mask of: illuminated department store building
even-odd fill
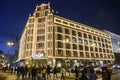
[[[58,65],[56,66],[66,65],[67,62],[67,65],[78,65],[89,64],[93,63],[97,65],[101,65],[106,63],[110,63],[114,62],[114,55],[112,52],[112,46],[110,37],[109,33],[106,32],[84,24],[59,16],[51,10],[50,3],[46,4],[44,4],[44,3],[36,7],[35,11],[32,16],[31,14],[28,19],[24,29],[20,40],[19,56],[18,60],[23,60],[24,64],[40,65],[41,64],[50,64],[53,66]]]

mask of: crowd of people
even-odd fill
[[[58,78],[62,80],[65,80],[66,74],[66,68],[64,67],[62,67],[58,69],[56,66],[53,68],[49,65],[45,66],[38,66],[40,67],[33,66],[27,67],[29,66],[14,67],[16,68],[11,67],[13,68],[10,68],[10,72],[13,73],[17,74],[17,78],[20,79],[20,78],[24,79],[33,80],[44,80],[48,79],[48,78],[52,80],[54,77],[54,79]],[[78,75],[80,74],[79,69],[79,67],[75,66],[74,70],[74,74],[75,80],[97,80],[97,78],[98,78],[93,66],[90,66],[89,68],[87,67],[83,67],[85,68],[81,71],[82,75]],[[112,69],[107,67],[103,67],[102,70],[102,74],[101,72],[102,76],[102,80],[111,80],[111,77]],[[53,75],[54,76],[51,76],[51,72]],[[58,73],[60,73],[59,75],[58,77]]]
[[[42,66],[41,68],[41,66],[37,67],[33,66],[34,67],[30,67],[24,66],[26,67],[18,67],[16,71],[17,71],[17,75],[19,79],[21,75],[23,80],[25,78],[26,78],[34,80],[42,80],[40,79],[45,80],[47,79],[45,78],[51,78],[51,68],[48,64],[47,68],[46,66]],[[54,78],[57,78],[57,70],[55,66],[53,71],[54,75]]]

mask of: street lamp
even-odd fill
[[[68,37],[66,40],[65,38],[65,49],[66,47],[66,42],[70,42],[69,41]],[[67,65],[68,67],[69,56],[67,54]]]
[[[14,44],[14,42],[10,41],[8,43],[7,41],[8,49],[8,63],[9,61],[9,55],[11,46],[15,45]]]
[[[67,56],[66,65],[67,63],[66,67],[69,71],[69,75],[70,75],[69,64],[70,60],[69,62],[69,57],[67,53],[66,58]],[[66,45],[66,43],[67,43],[71,40],[69,38],[65,38],[65,42],[64,40],[65,44],[65,49],[66,48],[70,45]]]

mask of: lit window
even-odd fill
[[[78,43],[82,44],[83,43],[82,39],[78,38]]]
[[[87,45],[88,45],[88,41],[86,40],[84,40],[84,44]]]
[[[75,43],[77,42],[77,39],[74,37],[72,37],[72,42]]]
[[[59,49],[58,50],[58,56],[63,56],[63,51]]]

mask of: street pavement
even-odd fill
[[[0,71],[0,80],[29,80],[31,79],[24,79],[18,78],[20,79],[17,78],[16,74],[13,73],[13,74],[6,72]],[[113,72],[112,79],[110,80],[120,80],[120,70],[114,70]],[[75,75],[71,73],[69,76],[69,73],[66,73],[66,77],[65,80],[75,80],[74,76]],[[53,76],[53,74],[50,75],[53,77],[46,79],[49,80],[60,80],[60,78],[61,74],[58,74],[58,78],[54,79]],[[101,75],[98,75],[98,79],[96,80],[102,80]]]

